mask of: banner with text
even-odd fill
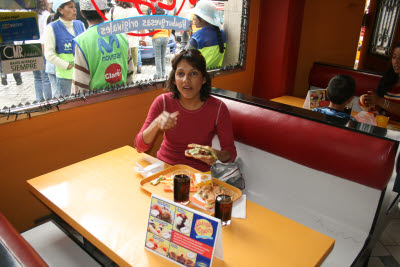
[[[40,39],[38,24],[38,18],[36,12],[0,12],[0,42],[11,42],[15,41],[36,40]]]
[[[44,69],[44,65],[43,58],[42,48],[41,44],[37,43],[38,44],[13,45],[4,46],[0,46],[0,55],[2,67],[5,74],[17,73],[22,72],[32,71]]]
[[[131,31],[146,30],[169,29],[179,31],[184,31],[188,30],[190,21],[188,19],[180,17],[164,15],[153,15],[151,16],[141,16],[104,22],[98,26],[98,34],[103,37],[108,36],[115,34],[133,32]]]

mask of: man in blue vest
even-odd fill
[[[132,83],[133,79],[133,73],[134,67],[127,39],[123,34],[116,34],[104,37],[100,36],[97,31],[98,25],[104,21],[93,5],[91,0],[80,0],[80,7],[82,15],[87,19],[89,27],[85,32],[74,39],[75,68],[73,73],[72,92],[78,93],[96,89],[103,89],[109,86],[127,84]],[[94,0],[99,8],[103,13],[107,7],[107,0]]]

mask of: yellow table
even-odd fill
[[[176,266],[175,264],[144,249],[150,199],[150,195],[139,186],[141,175],[135,172],[133,168],[137,162],[145,166],[143,158],[149,155],[139,153],[132,147],[126,146],[38,177],[28,181],[29,189],[34,195],[111,259],[121,266]],[[231,226],[222,229],[224,261],[214,258],[213,266],[316,266],[323,262],[334,246],[334,239],[324,235],[252,202],[247,200],[247,219],[233,219]]]
[[[291,96],[283,96],[269,100],[272,101],[289,105],[301,108],[303,108],[303,105],[305,100],[306,99],[297,97]]]

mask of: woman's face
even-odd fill
[[[400,47],[396,47],[393,52],[392,59],[392,63],[395,73],[400,74]]]
[[[198,28],[201,28],[202,26],[202,22],[200,18],[196,15],[193,16],[193,21],[194,25]]]
[[[176,85],[178,90],[180,93],[180,98],[187,99],[200,99],[200,92],[202,85],[206,83],[206,80],[203,76],[200,70],[197,69],[190,64],[185,60],[183,60],[178,63],[177,68],[175,74],[175,80],[174,84]]]
[[[64,7],[65,8],[61,8],[57,9],[60,11],[61,16],[64,20],[71,21],[76,19],[77,11],[75,5],[76,4],[72,1],[71,1],[67,3],[66,3]]]

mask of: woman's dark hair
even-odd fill
[[[55,17],[55,13],[51,13],[48,17],[46,23],[48,24],[56,20]]]
[[[184,60],[193,67],[201,72],[202,76],[205,78],[206,82],[202,86],[200,93],[200,100],[205,101],[209,97],[211,90],[211,79],[206,69],[206,62],[204,58],[198,50],[194,50],[183,50],[173,58],[171,62],[172,68],[170,75],[168,79],[166,89],[173,93],[173,97],[177,99],[180,97],[180,93],[175,84],[175,75],[177,67],[180,62]]]
[[[134,4],[130,2],[126,2],[117,0],[115,1],[117,6],[119,6],[123,8],[131,8],[133,5]]]
[[[222,37],[222,33],[219,27],[214,25],[213,26],[215,29],[217,33],[217,37],[219,45],[219,49],[220,53],[223,53],[225,48]]]
[[[219,52],[222,53],[224,52],[225,48],[222,37],[222,33],[219,27],[211,24],[206,21],[199,16],[197,15],[195,15],[199,21],[205,21],[207,24],[213,26],[217,34],[217,38],[219,46]]]
[[[95,10],[83,10],[81,11],[84,17],[85,18],[89,21],[103,21],[103,19],[99,13]],[[103,10],[100,11],[104,14],[105,11]]]
[[[384,73],[379,83],[376,93],[378,96],[383,97],[387,92],[391,90],[392,86],[398,82],[399,78],[399,74],[397,74],[394,70],[393,66],[392,61],[391,61],[389,69]],[[400,47],[400,42],[399,42],[395,45],[394,49]]]
[[[61,4],[57,10],[56,14],[55,12],[54,20],[58,20],[61,16],[61,14],[58,9],[60,8],[62,9],[68,4],[71,2],[75,3],[74,4],[76,3],[72,0],[70,1],[62,4],[62,6]]]
[[[44,10],[49,10],[49,5],[47,1],[48,0],[38,0],[36,1],[37,5],[37,9],[36,10],[38,15],[42,14]]]

